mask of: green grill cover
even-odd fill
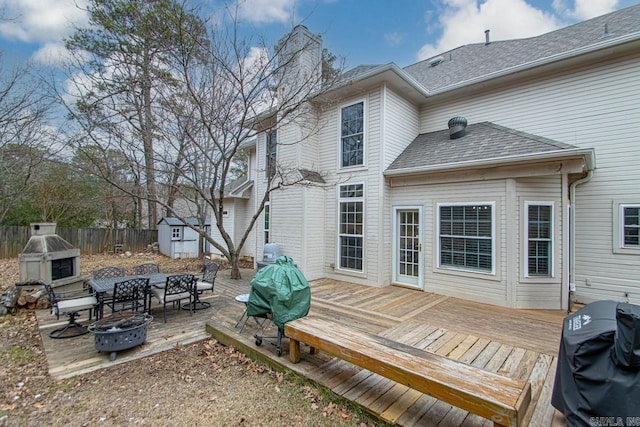
[[[265,317],[270,312],[273,320],[278,328],[283,329],[286,322],[306,316],[309,310],[311,293],[308,281],[295,265],[292,258],[285,256],[280,256],[274,263],[260,269],[251,281],[251,289],[247,307],[247,316]]]

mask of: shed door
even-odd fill
[[[422,207],[394,207],[394,244],[393,279],[394,283],[405,285],[422,289],[423,285],[423,264],[422,241],[422,226],[421,222],[422,214]]]

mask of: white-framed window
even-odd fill
[[[640,227],[640,205],[622,205],[621,214],[622,212],[622,246],[625,247],[636,248],[640,247],[639,233]]]
[[[362,273],[364,264],[364,184],[359,183],[357,184],[344,184],[339,186],[339,227],[338,244],[339,248],[338,255],[339,260],[338,264],[340,269],[352,270]]]
[[[270,201],[266,201],[268,202],[265,202],[264,211],[264,244],[269,243],[270,218]]]
[[[265,164],[266,178],[268,179],[274,177],[276,173],[277,167],[276,159],[277,155],[277,130],[270,131],[272,132],[267,132],[266,137],[266,142],[265,149],[266,147]]]
[[[554,271],[553,272],[554,232],[553,211],[554,206],[552,202],[541,202],[525,201],[524,219],[526,227],[525,252],[525,271],[527,277],[553,277]]]
[[[640,254],[640,203],[626,200],[622,201],[617,200],[613,202],[613,228],[614,244],[613,253],[636,254]]]
[[[451,268],[493,274],[495,270],[495,220],[494,213],[495,207],[493,202],[481,202],[477,203],[468,203],[438,204],[438,263],[439,267]]]
[[[171,230],[171,240],[181,240],[182,236],[182,228],[180,227],[172,227]]]
[[[341,108],[340,121],[340,168],[346,168],[360,166],[364,165],[365,150],[364,131],[365,124],[364,121],[364,100]]]

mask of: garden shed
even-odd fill
[[[198,258],[198,245],[200,240],[197,232],[190,228],[180,219],[173,217],[163,217],[158,223],[158,239],[159,249],[161,253],[173,259],[182,258]],[[185,220],[190,224],[197,226],[198,222],[197,218],[186,218]],[[205,230],[209,235],[211,224],[208,218],[205,224]],[[203,241],[203,253],[209,253],[207,240]]]

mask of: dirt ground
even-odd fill
[[[127,424],[146,426],[372,426],[382,425],[349,404],[293,375],[273,371],[248,359],[234,348],[223,346],[212,339],[191,345],[177,347],[133,363],[125,363],[69,379],[57,381],[48,376],[47,365],[34,312],[24,310],[0,318],[0,426],[39,426],[47,424],[54,426],[118,426]],[[91,270],[106,265],[127,265],[130,269],[141,262],[157,262],[165,272],[200,272],[201,260],[173,260],[154,254],[131,254],[133,255],[81,256],[81,274],[89,274]],[[0,259],[0,294],[19,280],[17,259]]]

